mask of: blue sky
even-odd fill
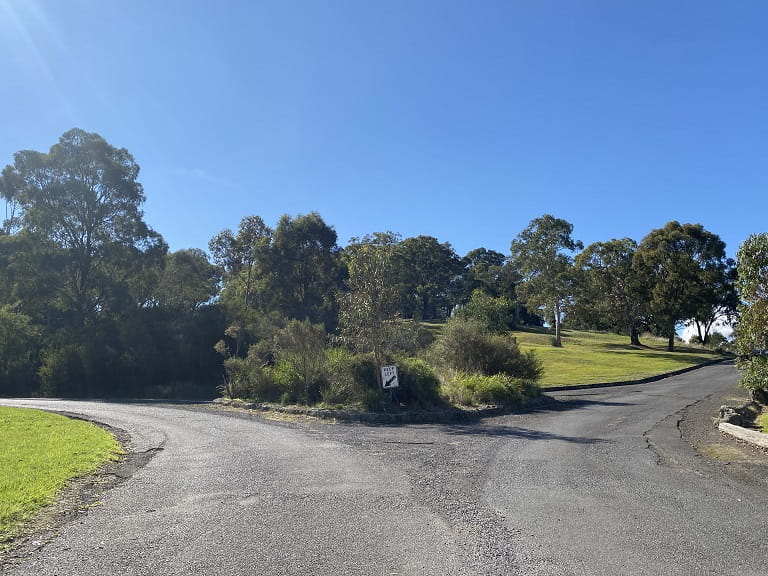
[[[142,168],[146,219],[175,249],[206,246],[210,238],[225,227],[235,229],[242,217],[257,213],[273,226],[281,215],[318,211],[338,232],[340,244],[373,231],[393,230],[407,236],[426,234],[451,243],[460,255],[481,246],[507,253],[511,240],[534,218],[548,212],[574,223],[574,236],[587,243],[628,236],[637,240],[671,220],[700,223],[726,240],[731,257],[748,234],[768,231],[768,3],[761,1],[513,1],[342,0],[218,2],[204,1],[0,0],[0,165],[9,164],[20,149],[46,150],[73,126],[98,133],[115,146],[128,148]]]

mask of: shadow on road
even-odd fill
[[[555,412],[568,411],[593,406],[611,406],[615,407],[624,406],[632,406],[636,405],[636,403],[609,401],[594,400],[581,398],[561,398],[553,400],[545,406],[543,410],[537,410],[537,412],[544,411],[557,411]]]
[[[443,428],[444,432],[451,435],[496,437],[503,438],[518,438],[528,440],[554,440],[577,444],[582,444],[591,445],[612,443],[612,441],[599,438],[577,437],[564,435],[543,431],[520,427],[498,426],[467,426],[456,425]]]

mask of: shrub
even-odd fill
[[[222,394],[231,398],[240,398],[258,401],[276,401],[282,393],[280,386],[276,383],[271,370],[267,367],[262,367],[256,355],[250,355],[246,358],[233,357],[225,359],[224,364],[225,373],[224,384],[218,388]]]
[[[383,411],[392,408],[392,402],[386,392],[381,389],[377,375],[378,368],[374,362],[372,354],[354,354],[343,348],[334,348],[326,351],[328,380],[320,391],[323,401],[329,404],[346,404],[370,411]],[[399,357],[391,362],[398,365],[399,387],[394,392],[395,401],[409,406],[426,407],[439,405],[441,402],[439,378],[431,367],[424,360],[408,357]]]
[[[313,324],[308,320],[301,321],[291,320],[285,327],[277,331],[274,338],[278,351],[279,362],[275,367],[277,382],[292,401],[299,401],[310,404],[318,400],[320,383],[325,377],[325,343],[327,335],[322,324]],[[296,381],[297,377],[301,388],[296,388]]]
[[[432,349],[431,355],[436,362],[457,371],[472,374],[478,373],[484,375],[505,374],[519,378],[534,381],[541,377],[542,370],[541,363],[532,351],[525,353],[520,351],[515,338],[509,335],[493,334],[486,328],[482,322],[475,319],[453,318],[447,322],[441,334]]]
[[[520,405],[525,399],[538,394],[538,387],[530,381],[522,380],[503,374],[489,375],[458,373],[444,385],[444,392],[452,403],[468,406],[474,406],[494,404],[499,405]]]
[[[0,389],[11,395],[21,394],[28,395],[36,388],[36,374],[38,367],[42,340],[39,328],[33,325],[30,318],[16,311],[10,306],[0,306]]]
[[[304,391],[304,383],[301,375],[292,362],[281,360],[276,363],[273,367],[267,368],[270,372],[275,386],[279,391],[280,402],[284,404],[292,403],[296,403],[303,399]]]
[[[41,387],[41,392],[43,396],[67,395],[72,396],[82,396],[86,378],[81,349],[73,344],[66,346],[49,348],[43,351],[41,365],[38,371]]]
[[[355,354],[344,348],[331,348],[326,351],[327,378],[319,393],[323,401],[329,404],[346,404],[368,410],[379,408],[384,397],[379,389],[376,373],[376,366],[371,355],[365,354]]]
[[[515,307],[513,302],[505,296],[494,297],[488,294],[481,289],[476,289],[471,295],[469,302],[457,311],[459,318],[479,320],[489,331],[496,333],[504,333],[515,327]]]
[[[427,407],[439,405],[441,401],[440,392],[440,380],[431,366],[421,359],[401,357],[396,360],[398,368],[398,375],[399,387],[395,393],[398,402],[413,406]]]

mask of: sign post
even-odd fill
[[[382,388],[385,389],[393,389],[399,387],[397,368],[397,365],[390,365],[386,366],[381,366]]]

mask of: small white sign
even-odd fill
[[[385,389],[397,388],[399,385],[398,379],[397,366],[393,365],[385,366],[381,367],[382,381],[382,387]]]

